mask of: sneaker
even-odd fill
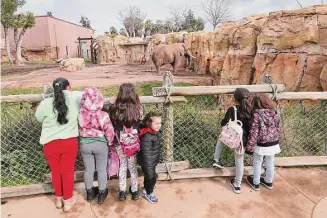
[[[260,191],[260,187],[259,184],[253,184],[253,177],[252,176],[248,176],[247,178],[247,182],[251,187],[252,189],[256,191]]]
[[[233,184],[235,184],[235,179],[234,178],[230,181],[230,185],[232,186],[234,193],[239,194],[241,193],[241,187],[237,187]]]
[[[68,212],[71,211],[76,202],[76,200],[75,196],[73,196],[69,199],[65,200],[63,200],[64,206],[64,212]]]
[[[223,164],[219,161],[215,161],[213,165],[213,167],[220,169],[223,169],[224,168]]]
[[[119,196],[119,200],[121,201],[125,201],[126,199],[126,193],[124,191],[120,191]]]
[[[61,209],[63,206],[63,198],[61,197],[56,196],[56,203],[55,204],[57,209]]]
[[[152,194],[146,194],[145,193],[144,198],[150,202],[152,204],[153,204],[158,202],[158,198],[156,197],[154,193],[150,193]]]
[[[130,192],[132,196],[132,200],[138,200],[139,198],[139,192],[138,191],[132,192],[131,187],[129,188],[129,192]]]
[[[265,182],[264,178],[260,178],[260,184],[264,185],[266,188],[270,190],[273,189],[273,183],[269,183]]]
[[[145,195],[147,194],[145,189],[146,188],[142,187],[142,194]]]

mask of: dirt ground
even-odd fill
[[[237,195],[232,192],[229,182],[229,178],[222,178],[202,179],[159,182],[155,190],[160,201],[156,204],[150,204],[143,198],[135,202],[129,198],[126,202],[117,202],[118,186],[110,187],[110,194],[103,205],[99,206],[95,201],[91,205],[85,201],[85,192],[82,185],[79,186],[77,198],[78,202],[73,211],[67,214],[59,210],[54,207],[54,197],[51,195],[46,195],[16,199],[11,199],[6,203],[2,205],[1,218],[35,218],[42,217],[53,218],[57,217],[78,218],[106,217],[115,218],[131,218],[135,217],[142,218],[222,218],[244,218],[253,217],[261,218],[265,217],[270,218],[280,217],[281,218],[327,218],[327,167],[319,168],[293,168],[289,169],[281,168],[277,169],[273,190],[268,190],[262,187],[260,192],[252,191],[244,181],[242,188],[242,194]]]
[[[93,85],[98,87],[112,85],[117,85],[126,82],[130,82],[134,83],[139,82],[162,81],[162,76],[156,76],[155,68],[148,65],[88,65],[83,71],[69,72],[59,70],[59,66],[57,67],[50,66],[47,68],[42,69],[36,68],[23,68],[7,70],[4,75],[2,72],[1,84],[1,88],[16,88],[39,87],[45,84],[51,84],[54,79],[58,77],[64,77],[71,81],[72,85],[75,87],[79,87]],[[198,85],[208,85],[212,84],[212,77],[207,75],[200,76],[193,72],[187,72],[180,70],[174,77],[174,82],[186,82]],[[169,70],[168,66],[162,70]]]

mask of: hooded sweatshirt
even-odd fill
[[[256,146],[263,147],[270,147],[279,144],[280,136],[280,117],[276,111],[268,109],[258,109],[256,110],[255,110],[253,115],[252,122],[249,133],[249,136],[246,148],[247,151],[254,151]]]
[[[84,89],[81,101],[81,107],[79,113],[78,119],[79,123],[79,127],[80,143],[85,144],[90,143],[94,141],[107,141],[108,145],[112,145],[114,137],[114,129],[107,113],[102,110],[104,102],[103,96],[97,88],[93,87],[89,87]]]

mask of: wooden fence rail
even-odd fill
[[[52,94],[45,95],[39,94],[28,94],[24,95],[14,95],[2,96],[0,97],[1,103],[12,103],[31,102],[39,102],[43,100],[45,98],[52,97]],[[143,104],[164,103],[165,101],[165,97],[142,96],[140,96],[140,97],[140,102]],[[176,97],[171,97],[171,101],[174,102],[187,102],[186,98],[182,96],[174,96]],[[115,98],[111,97],[113,98],[106,98],[105,100],[105,104],[111,102],[113,102]]]

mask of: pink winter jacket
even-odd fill
[[[106,137],[107,141],[109,146],[113,144],[114,135],[115,135],[113,126],[107,113],[102,110],[104,102],[104,97],[98,89],[94,87],[89,87],[84,89],[82,94],[81,105],[78,118],[79,124],[79,134],[81,137],[88,138]]]

